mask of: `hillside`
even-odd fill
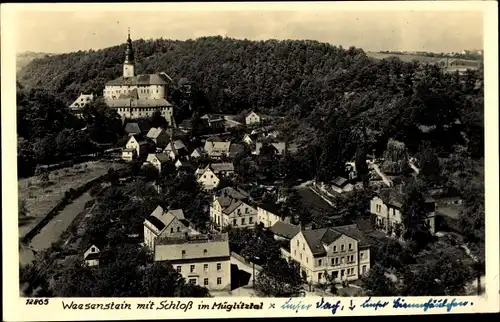
[[[18,72],[24,68],[26,66],[33,60],[39,58],[43,58],[48,55],[53,55],[51,54],[46,53],[28,52],[24,52],[22,53],[18,53],[16,56],[16,72]]]
[[[159,39],[146,41],[141,39],[133,42],[136,53],[136,69],[138,73],[166,72],[177,82],[184,78],[196,83],[204,93],[213,111],[236,114],[251,108],[270,114],[288,115],[286,126],[292,136],[304,138],[320,137],[329,125],[338,128],[366,127],[378,135],[369,137],[383,147],[388,137],[394,136],[402,140],[412,149],[416,149],[425,135],[439,147],[448,152],[456,143],[479,142],[474,149],[481,155],[483,121],[482,84],[482,70],[472,71],[465,75],[445,74],[437,66],[402,61],[396,58],[378,60],[368,57],[362,49],[352,47],[348,49],[314,41],[283,40],[252,41],[217,37],[205,37],[194,40],[178,41]],[[19,74],[19,82],[27,88],[40,87],[58,95],[67,104],[82,92],[92,91],[100,95],[106,82],[121,75],[124,55],[124,44],[96,51],[83,51],[32,60]],[[425,134],[419,133],[418,124],[437,127],[434,132]]]

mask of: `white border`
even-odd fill
[[[89,303],[104,303],[113,300],[120,303],[124,301],[132,304],[148,302],[144,299],[51,299],[49,306],[25,306],[25,300],[19,297],[18,274],[18,242],[16,209],[17,205],[17,184],[16,147],[17,141],[15,127],[16,122],[15,83],[15,36],[13,31],[16,13],[21,10],[38,11],[74,11],[78,10],[93,11],[111,10],[115,11],[205,11],[210,10],[227,11],[240,10],[251,11],[296,10],[304,11],[331,10],[354,11],[483,11],[484,31],[485,84],[485,132],[486,156],[485,160],[486,236],[486,296],[462,298],[456,300],[474,302],[473,306],[455,308],[449,313],[499,312],[499,258],[498,143],[498,53],[497,32],[498,28],[497,5],[496,1],[450,1],[390,2],[348,2],[238,3],[148,3],[95,4],[3,4],[1,10],[2,118],[2,174],[3,270],[3,304],[4,320],[10,321],[65,320],[152,319],[191,318],[314,316],[333,316],[329,310],[317,310],[314,305],[320,298],[297,298],[292,301],[313,305],[309,310],[302,310],[297,313],[293,310],[269,309],[269,303],[274,302],[277,308],[287,299],[241,298],[185,299],[172,299],[186,302],[193,299],[193,309],[200,303],[226,302],[231,303],[243,301],[247,302],[264,303],[264,310],[234,310],[230,312],[223,310],[208,311],[192,309],[186,313],[180,310],[157,311],[119,310],[62,310],[62,302]],[[344,310],[339,310],[335,315],[354,315],[358,316],[382,314],[386,315],[446,313],[445,309],[432,309],[425,312],[421,309],[393,309],[389,308],[373,310],[359,308],[365,298],[339,298],[344,306]],[[404,298],[406,302],[426,301],[430,298]],[[353,312],[347,309],[351,301],[357,308]],[[150,299],[158,303],[164,299]],[[326,299],[333,303],[336,299]],[[390,302],[394,298],[385,298]]]

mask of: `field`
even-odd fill
[[[60,169],[49,172],[49,182],[47,187],[43,188],[40,181],[37,177],[23,178],[18,181],[18,186],[19,200],[24,201],[28,214],[28,219],[19,222],[19,232],[20,236],[24,236],[36,223],[41,218],[61,200],[65,192],[72,188],[74,189],[89,181],[105,174],[112,165],[104,162],[86,162],[75,166],[71,168]]]
[[[442,57],[430,57],[417,55],[407,54],[393,54],[374,52],[366,52],[367,56],[377,59],[383,59],[391,57],[396,57],[403,61],[409,62],[415,60],[420,62],[433,64],[446,59]],[[471,60],[457,59],[461,62],[455,67],[465,67],[470,66],[468,67],[478,66],[479,61]],[[449,61],[453,61],[453,58],[450,58]]]

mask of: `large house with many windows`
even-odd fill
[[[205,287],[210,290],[225,291],[231,291],[231,261],[228,237],[228,234],[207,234],[191,235],[187,234],[183,236],[159,238],[155,243],[154,258],[155,261],[168,261],[174,268],[179,273],[183,276],[188,283]]]
[[[254,207],[250,205],[249,196],[247,192],[230,187],[226,187],[217,192],[210,207],[210,216],[212,224],[215,228],[221,229],[228,226],[235,227],[253,227],[258,221],[258,216],[257,211]]]
[[[358,279],[369,271],[370,267],[370,250],[369,245],[362,231],[355,224],[343,226],[310,230],[304,230],[299,232],[290,240],[290,258],[300,263],[301,271],[302,275],[308,283],[314,284],[325,283],[331,280],[339,283],[345,281],[353,281]]]

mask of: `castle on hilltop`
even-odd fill
[[[103,93],[104,100],[109,107],[115,108],[122,119],[127,118],[133,119],[152,116],[155,111],[160,111],[162,115],[170,126],[175,127],[175,122],[173,116],[173,112],[174,106],[167,99],[167,87],[173,80],[165,73],[135,75],[135,68],[134,52],[133,48],[129,30],[123,66],[123,76],[106,83]]]

